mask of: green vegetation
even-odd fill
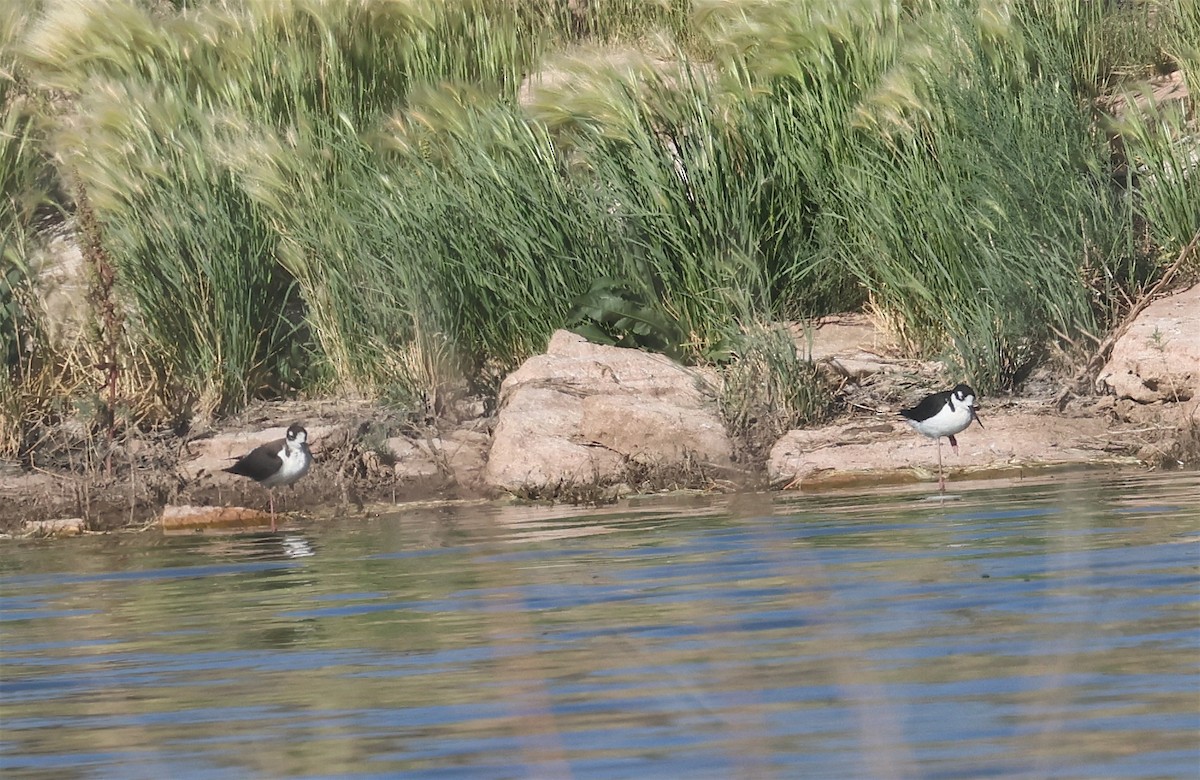
[[[502,374],[541,348],[552,330],[570,323],[598,338],[726,367],[730,387],[723,402],[732,430],[752,437],[819,417],[830,407],[815,371],[778,343],[776,323],[867,306],[915,353],[943,358],[984,393],[1014,385],[1053,347],[1106,329],[1200,230],[1194,103],[1127,102],[1119,118],[1101,112],[1154,74],[1178,73],[1195,85],[1200,24],[1194,4],[1180,0],[1116,2],[806,0],[593,0],[175,0],[26,0],[0,20],[2,226],[0,453],[14,455],[33,430],[84,406],[104,409],[87,423],[154,426],[231,413],[256,398],[336,392],[378,397],[412,409],[432,409],[462,393],[492,392]],[[48,229],[46,203],[59,191],[92,275],[92,327],[76,339],[50,341],[33,287],[30,243]]]
[[[724,391],[719,399],[722,416],[736,450],[735,456],[741,463],[755,463],[765,459],[774,443],[791,429],[821,421],[829,416],[834,407],[831,395],[814,362],[800,358],[792,334],[782,327],[769,328],[760,326],[743,335],[738,341],[739,352],[725,371]]]
[[[12,42],[18,40],[28,20],[12,8],[0,12],[0,362],[0,455],[11,454],[21,446],[23,423],[33,408],[47,402],[49,393],[42,389],[41,371],[31,346],[43,339],[36,291],[32,284],[36,268],[32,250],[36,233],[44,221],[46,210],[53,204],[54,175],[46,155],[44,126],[39,122],[38,101],[18,75],[18,55]]]

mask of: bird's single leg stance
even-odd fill
[[[277,529],[274,488],[281,485],[291,486],[308,472],[313,462],[313,456],[307,444],[307,432],[301,424],[297,423],[288,428],[285,438],[257,447],[224,471],[253,479],[268,490],[272,532]]]
[[[925,397],[914,407],[901,410],[901,414],[915,430],[925,436],[936,440],[938,449],[938,478],[939,490],[945,492],[944,466],[940,445],[942,436],[948,438],[952,451],[958,456],[958,447],[955,435],[967,429],[973,420],[982,424],[977,415],[974,390],[964,384],[959,384],[952,390],[936,393]]]
[[[940,436],[937,441],[938,449],[938,469],[939,491],[945,493],[945,482],[940,442]],[[953,446],[954,440],[952,435],[950,439]]]

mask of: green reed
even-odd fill
[[[521,120],[511,105],[474,93],[460,101],[443,91],[414,102],[405,116],[367,132],[346,123],[305,124],[308,142],[286,154],[245,155],[245,176],[258,182],[253,191],[284,240],[280,259],[299,282],[330,374],[343,387],[402,396],[429,396],[465,378],[482,379],[541,349],[549,332],[562,321],[573,296],[583,289],[613,251],[609,241],[565,176],[546,133]]]
[[[17,43],[30,21],[13,6],[0,12],[0,453],[15,453],[21,446],[23,421],[30,411],[24,386],[29,375],[37,371],[35,346],[43,343],[44,329],[35,281],[39,269],[35,250],[37,230],[55,204],[55,175],[45,148],[46,125],[40,115],[45,103],[32,93],[21,70]]]
[[[752,24],[756,36],[764,26],[784,37],[764,65],[759,51],[741,58],[751,79],[774,96],[767,109],[797,126],[792,159],[816,158],[808,165],[819,250],[795,263],[803,272],[831,274],[830,266],[840,267],[869,293],[872,305],[915,353],[941,355],[985,392],[1017,382],[1058,334],[1092,332],[1098,327],[1079,268],[1088,253],[1101,255],[1100,263],[1116,262],[1116,204],[1104,190],[1105,151],[1095,140],[1072,76],[1090,68],[1088,16],[1064,17],[1060,9],[1027,7],[1011,17],[989,19],[960,11],[953,3],[904,14],[870,3],[876,14],[828,4],[820,26],[776,3]],[[730,49],[741,53],[750,34],[736,28],[724,33]]]
[[[1182,5],[1166,18],[1144,13],[1145,28],[1112,44],[1113,11],[1097,2],[931,0],[917,5],[865,0],[531,3],[502,0],[246,0],[147,7],[132,0],[51,3],[22,35],[20,56],[36,92],[63,97],[46,115],[63,182],[86,191],[117,274],[141,371],[178,414],[228,412],[252,399],[331,389],[436,407],[467,384],[486,390],[567,322],[644,331],[629,343],[657,344],[687,360],[773,365],[784,382],[816,382],[760,332],[766,323],[870,305],[914,354],[942,356],[983,391],[1014,385],[1050,345],[1107,325],[1095,283],[1138,285],[1156,268],[1135,262],[1133,205],[1108,185],[1109,154],[1089,105],[1122,74],[1179,60],[1196,20]],[[1153,178],[1137,203],[1163,248],[1185,240],[1195,176],[1185,175],[1187,147],[1155,145],[1133,125],[1149,168],[1179,173]],[[613,47],[634,42],[655,56]]]

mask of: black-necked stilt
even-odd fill
[[[293,484],[308,472],[314,459],[307,443],[307,431],[300,423],[294,423],[287,429],[286,437],[257,447],[224,471],[253,479],[269,490],[272,531],[275,529],[274,487]]]
[[[936,439],[938,444],[939,490],[945,491],[945,484],[940,447],[941,437],[947,437],[953,450],[957,455],[957,443],[954,435],[966,430],[973,420],[983,427],[978,417],[974,390],[966,384],[958,384],[954,389],[928,395],[915,406],[900,412],[914,429],[925,436]]]

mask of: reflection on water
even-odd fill
[[[931,503],[912,489],[833,495],[761,495],[636,503],[609,510],[528,507],[401,510],[372,520],[313,521],[302,531],[229,537],[124,535],[54,543],[8,543],[0,560],[0,769],[10,776],[116,778],[331,776],[386,777],[1191,777],[1200,765],[1200,612],[1200,477],[1175,475],[1074,477],[1040,484],[964,487],[957,502]]]

